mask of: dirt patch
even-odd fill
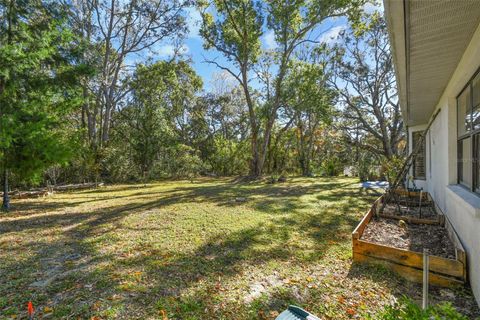
[[[432,205],[423,205],[420,210],[420,206],[407,206],[400,202],[399,206],[400,208],[400,212],[398,212],[398,207],[393,203],[388,203],[384,209],[384,213],[390,215],[399,215],[417,218],[432,219],[437,218],[437,214],[435,210]]]
[[[428,249],[430,254],[446,258],[455,259],[455,247],[449,238],[446,230],[442,226],[436,225],[409,224],[404,222],[400,222],[396,220],[380,218],[378,219],[372,219],[364,231],[362,238],[364,240],[380,244],[422,253],[424,248]]]
[[[269,276],[265,278],[250,285],[249,292],[244,298],[245,303],[249,304],[259,297],[264,293],[268,294],[271,289],[283,286],[284,282],[279,278],[278,273]]]

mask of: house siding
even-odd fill
[[[439,207],[443,212],[454,228],[467,253],[469,280],[477,301],[480,306],[480,196],[473,193],[457,185],[457,146],[456,97],[475,72],[480,66],[480,25],[476,30],[471,40],[454,72],[437,105],[435,110],[441,110],[427,135],[426,158],[426,180],[416,180],[417,186],[422,187],[430,193]],[[426,124],[409,128],[409,136],[414,131],[423,130]]]

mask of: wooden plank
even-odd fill
[[[442,224],[445,228],[451,241],[452,241],[455,247],[456,259],[463,264],[463,269],[464,273],[463,278],[466,279],[468,278],[467,273],[467,259],[464,247],[463,246],[458,235],[450,222],[447,217],[443,212],[439,206],[434,202],[435,206],[434,207],[438,214],[439,213],[442,218]]]
[[[448,219],[448,218],[445,217],[445,225],[444,223],[445,229],[446,229],[450,239],[452,241],[456,248],[457,248],[462,251],[465,251],[461,242],[458,236],[453,227]]]
[[[353,251],[360,254],[371,257],[390,261],[394,263],[419,269],[423,269],[423,254],[403,249],[396,248],[360,240],[353,241]],[[464,280],[464,265],[460,262],[456,260],[431,255],[429,258],[430,270],[437,273],[449,276],[457,277]]]
[[[370,221],[373,215],[375,215],[377,207],[380,203],[382,201],[383,195],[378,198],[375,201],[370,209],[357,226],[352,233],[352,238],[355,239],[359,239],[363,234],[363,232],[365,228]]]
[[[366,227],[377,210],[381,205],[384,197],[382,194],[374,203],[352,234],[353,260],[357,262],[366,262],[384,265],[409,280],[422,283],[423,254],[407,250],[395,248],[365,241],[360,239]],[[430,256],[430,271],[429,276],[430,282],[434,285],[449,287],[460,285],[465,283],[467,278],[466,267],[466,259],[465,252],[452,227],[451,229],[456,238],[452,240],[456,248],[456,260],[444,258],[436,256]],[[404,216],[395,216],[384,214],[380,214],[381,217],[400,220],[404,220],[410,223],[419,224],[428,224],[445,226],[446,220],[436,204],[428,192],[424,192],[426,199],[433,202],[434,208],[439,215],[437,220],[429,219],[422,219]],[[406,195],[419,197],[419,192],[409,192],[403,189],[404,194]]]
[[[462,263],[463,267],[463,280],[464,278],[466,282],[468,278],[468,276],[467,269],[468,271],[467,264],[467,259],[465,251],[464,251],[460,249],[456,248],[456,257],[458,261]]]
[[[419,269],[397,264],[386,260],[383,260],[363,255],[359,253],[354,253],[354,261],[362,263],[368,263],[373,264],[382,265],[395,272],[404,278],[410,281],[418,283],[422,283],[423,279],[423,271]],[[464,283],[456,278],[444,276],[431,272],[429,272],[429,282],[431,285],[445,287],[454,287],[463,285]]]
[[[442,220],[441,219],[439,215],[437,219],[430,219],[418,218],[406,216],[394,215],[383,213],[382,213],[378,216],[389,219],[403,220],[409,223],[418,224],[440,225]]]
[[[448,219],[449,218],[445,218],[444,224],[450,239],[454,244],[455,246],[456,259],[462,263],[464,267],[463,269],[464,273],[464,277],[466,280],[467,276],[467,263],[466,254],[463,246],[456,232]]]
[[[45,197],[49,195],[49,192],[46,190],[43,190],[39,191],[33,191],[17,192],[11,195],[10,198],[13,199],[21,199],[34,198]]]
[[[407,200],[406,203],[408,206],[413,207],[430,207],[434,204],[433,203],[427,200],[425,200],[420,203],[419,201],[415,200]],[[401,201],[401,204],[404,205],[405,203],[405,201]]]
[[[359,239],[362,235],[366,226],[370,220],[373,214],[373,211],[370,209],[368,213],[364,216],[360,222],[352,233],[352,238],[355,239]]]
[[[52,194],[52,191],[70,191],[87,189],[99,187],[103,187],[103,183],[95,184],[97,183],[85,183],[83,184],[75,184],[55,186],[51,186],[51,188],[43,188],[33,189],[26,191],[17,191],[9,192],[11,199],[18,199],[35,198],[48,196]],[[0,197],[3,197],[3,192],[0,192]]]
[[[372,207],[368,212],[362,219],[355,229],[352,233],[352,238],[354,239],[358,239],[362,236],[363,232],[367,225],[370,221],[372,217],[374,212],[373,213]]]
[[[395,189],[395,191],[394,192],[399,195],[406,196],[414,198],[419,198],[420,196],[420,192],[414,191],[408,191],[404,189]],[[427,192],[422,192],[422,201],[425,200],[427,200],[429,197],[429,193]]]

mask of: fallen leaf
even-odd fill
[[[100,309],[101,305],[101,301],[97,301],[92,305],[92,309],[95,311],[98,311]]]
[[[279,313],[278,311],[270,311],[270,317],[274,318],[278,317]]]
[[[44,314],[45,313],[49,313],[53,312],[53,309],[51,307],[47,306],[46,305],[43,309]]]
[[[351,316],[352,316],[356,315],[356,311],[354,309],[350,308],[349,307],[346,311],[348,315],[349,314]]]
[[[165,310],[161,309],[163,310],[160,310],[161,316],[162,314],[162,320],[168,320],[167,314]]]
[[[259,319],[266,319],[265,312],[263,310],[259,310],[258,315]]]

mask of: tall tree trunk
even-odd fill
[[[298,134],[297,142],[298,158],[299,164],[302,174],[302,176],[307,176],[308,174],[308,166],[307,153],[305,145],[305,138],[306,134],[304,128],[304,124],[300,114],[296,114],[297,121],[296,119]]]
[[[251,143],[252,157],[251,163],[250,174],[253,177],[261,177],[260,161],[258,140],[258,132],[255,130],[256,131],[252,131]]]
[[[10,209],[9,187],[8,184],[8,170],[5,165],[3,172],[3,195],[2,210],[7,211]]]
[[[109,139],[110,124],[111,118],[111,111],[112,111],[110,103],[107,103],[105,110],[103,122],[102,137],[101,136],[102,141],[101,145],[104,146],[105,146]]]
[[[248,71],[245,66],[241,68],[242,79],[241,84],[244,92],[249,113],[249,118],[251,129],[251,150],[252,156],[250,170],[250,176],[257,178],[261,176],[260,155],[259,151],[258,134],[258,128],[256,115],[255,113],[253,101],[248,87]]]
[[[271,115],[267,121],[266,127],[265,129],[263,145],[261,149],[261,154],[259,158],[258,168],[258,172],[259,172],[258,176],[260,176],[262,173],[269,147],[270,143],[270,140],[274,122],[276,119],[276,110],[275,112],[275,116]]]
[[[310,114],[309,116],[308,123],[308,138],[306,154],[306,158],[305,167],[306,169],[304,173],[304,176],[309,176],[309,177],[313,176],[312,169],[312,165],[311,165],[313,157],[314,151],[314,139],[318,125],[319,125],[319,121],[315,116]]]
[[[287,62],[289,58],[291,52],[290,48],[284,52],[281,64],[280,63],[278,76],[275,82],[275,95],[273,104],[266,123],[264,137],[263,145],[261,151],[261,155],[259,161],[259,171],[261,175],[266,158],[268,151],[268,147],[270,144],[270,140],[273,127],[277,117],[277,111],[280,107],[282,94],[281,91],[286,71]]]

